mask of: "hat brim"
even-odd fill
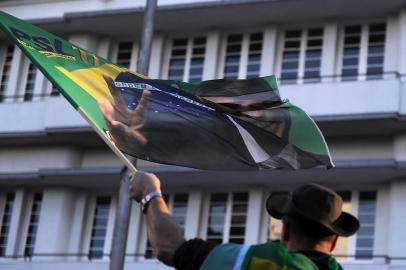
[[[285,192],[273,192],[268,198],[266,202],[266,209],[269,215],[274,218],[277,219],[281,219],[285,216],[290,204],[290,194]]]
[[[357,218],[350,214],[346,212],[342,212],[338,219],[331,223],[327,223],[316,220],[306,215],[299,210],[294,204],[291,200],[291,194],[284,192],[273,192],[268,198],[266,202],[266,209],[270,216],[278,220],[283,218],[284,216],[289,215],[297,216],[305,219],[311,222],[314,222],[321,225],[333,233],[342,236],[347,237],[352,235],[358,231],[360,224]],[[293,209],[295,213],[288,213],[292,212]]]
[[[359,230],[360,224],[357,218],[350,214],[346,212],[342,212],[338,219],[334,221],[331,225],[329,229],[340,236],[348,237],[354,234]]]

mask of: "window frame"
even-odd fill
[[[1,234],[3,224],[4,212],[5,207],[7,202],[7,196],[9,193],[13,193],[14,197],[13,202],[13,206],[9,223],[9,228],[11,224],[16,215],[17,215],[16,210],[15,204],[16,204],[17,191],[12,189],[5,189],[0,192],[0,232]],[[0,259],[7,259],[9,246],[10,244],[10,238],[12,238],[15,236],[10,234],[10,230],[9,229],[7,236],[7,240],[5,244],[4,256],[0,255]]]
[[[367,69],[368,65],[367,62],[368,58],[369,34],[369,26],[373,24],[386,24],[385,34],[385,38],[383,55],[384,59],[382,65],[383,70],[381,75],[383,80],[385,77],[385,51],[388,46],[388,22],[387,18],[382,20],[375,20],[366,22],[354,21],[349,22],[339,25],[338,35],[338,39],[336,69],[337,81],[342,82],[346,82],[343,78],[342,73],[344,52],[345,30],[346,26],[361,26],[361,36],[359,45],[360,49],[359,55],[358,72],[356,76],[355,74],[356,79],[348,81],[352,82],[359,81],[364,81],[368,80]]]
[[[295,25],[279,29],[278,34],[278,41],[277,41],[275,73],[277,77],[280,84],[291,85],[298,85],[316,83],[321,83],[323,80],[322,72],[323,56],[323,47],[325,42],[324,37],[325,39],[326,24],[321,24],[309,25],[305,26]],[[299,53],[297,73],[296,79],[288,80],[292,82],[287,83],[283,83],[282,76],[282,72],[283,54],[285,50],[285,35],[287,31],[291,31],[293,30],[297,30],[301,31]],[[319,80],[315,82],[310,81],[306,82],[306,80],[310,80],[315,78],[304,78],[305,70],[305,64],[307,47],[308,35],[308,30],[317,28],[321,28],[323,32],[321,36],[322,43],[320,47],[321,52],[320,57]]]
[[[112,44],[109,51],[110,51],[109,59],[114,63],[116,64],[117,62],[118,55],[119,51],[119,47],[120,43],[131,42],[132,46],[130,62],[128,69],[135,71],[137,66],[139,48],[138,41],[134,39],[119,39]]]
[[[244,241],[243,244],[247,243],[246,232],[248,228],[248,214],[250,203],[250,198],[251,194],[249,190],[240,189],[242,190],[234,190],[230,191],[222,190],[215,190],[204,193],[202,198],[203,200],[202,208],[200,232],[199,236],[203,239],[207,239],[207,235],[208,223],[210,207],[210,198],[212,194],[219,193],[223,193],[227,194],[227,202],[222,239],[222,243],[228,243],[230,239],[231,220],[232,216],[233,198],[233,194],[238,193],[247,193],[247,205],[245,225]]]
[[[115,212],[117,204],[117,198],[110,193],[104,192],[89,194],[90,198],[87,204],[87,218],[85,218],[84,234],[85,238],[82,244],[83,260],[89,261],[102,262],[106,262],[110,261],[109,255],[111,248],[111,243],[113,235]],[[98,197],[103,197],[105,196],[111,198],[107,225],[106,228],[106,233],[104,241],[103,254],[102,258],[95,258],[91,259],[89,258],[90,250],[90,244],[92,237],[93,223],[95,215],[95,209]]]
[[[201,35],[197,34],[187,35],[189,34],[179,35],[173,35],[166,38],[164,42],[165,49],[164,50],[162,62],[161,76],[160,77],[165,80],[169,80],[170,62],[172,57],[173,41],[176,39],[187,39],[186,51],[185,58],[185,63],[183,67],[183,72],[182,81],[189,82],[191,62],[193,55],[194,44],[193,40],[196,38],[205,38],[206,42],[204,46],[205,52],[203,55],[203,61],[201,77],[204,81],[204,75],[206,58],[208,46],[209,41],[207,32],[203,32]]]
[[[227,43],[228,36],[233,35],[242,35],[242,36],[239,65],[238,66],[238,75],[237,79],[246,79],[248,70],[249,57],[250,49],[249,51],[250,43],[250,34],[262,33],[262,39],[261,43],[262,47],[260,52],[261,56],[259,62],[258,78],[261,74],[262,66],[264,65],[263,61],[264,49],[264,42],[265,38],[266,28],[254,28],[250,29],[243,29],[240,31],[231,31],[223,32],[220,37],[220,47],[218,61],[219,61],[218,66],[217,77],[220,79],[224,79],[224,70],[226,65],[227,49],[228,41]]]
[[[12,56],[11,60],[9,64],[10,66],[7,80],[5,86],[2,93],[0,93],[0,103],[3,103],[7,98],[7,90],[10,77],[10,74],[13,60],[16,49],[16,46],[13,44],[7,44],[7,43],[1,46],[0,47],[0,88],[1,86],[1,85],[4,73],[4,68],[6,64],[8,49],[9,47],[13,47]]]

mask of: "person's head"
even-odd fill
[[[359,228],[359,221],[353,216],[348,213],[342,211],[342,198],[331,189],[315,184],[309,184],[300,187],[289,193],[274,192],[268,198],[266,207],[268,212],[273,218],[282,219],[283,225],[281,242],[282,241],[290,251],[305,250],[316,250],[324,252],[331,252],[334,248],[336,244],[338,236],[349,236],[355,233]]]

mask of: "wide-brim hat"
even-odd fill
[[[268,198],[266,204],[266,208],[271,217],[278,219],[281,219],[286,216],[289,216],[303,219],[322,226],[333,234],[346,237],[352,235],[358,231],[360,224],[357,218],[346,212],[342,211],[343,202],[341,196],[329,188],[315,184],[307,184],[295,189],[292,193],[280,192],[273,192]]]

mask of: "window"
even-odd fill
[[[225,48],[225,53],[223,73],[223,77],[226,79],[245,79],[254,78],[259,76],[260,72],[262,53],[263,34],[259,32],[260,33],[242,34],[231,34],[227,36]]]
[[[6,89],[8,83],[11,66],[14,50],[14,46],[8,46],[6,52],[5,60],[1,74],[0,89],[0,102],[4,100],[5,97],[4,96]]]
[[[305,30],[289,30],[285,32],[283,43],[283,51],[281,57],[280,78],[282,83],[302,83],[320,82],[320,72],[322,51],[323,39],[323,28],[312,28]]]
[[[35,243],[37,232],[39,221],[42,203],[42,199],[43,197],[42,193],[38,192],[39,193],[34,193],[30,216],[28,229],[25,246],[24,253],[24,255],[30,257],[33,255]]]
[[[382,23],[377,24],[363,25],[350,25],[344,27],[344,37],[342,55],[341,72],[342,80],[347,81],[361,79],[366,75],[366,79],[378,79],[382,78],[384,61],[384,57],[386,24]]]
[[[371,259],[373,255],[374,238],[375,228],[376,201],[376,191],[369,191],[367,192],[360,192],[359,196],[358,217],[361,225],[359,230],[356,236],[356,246],[355,255],[357,259]]]
[[[206,37],[195,37],[193,38],[179,38],[173,39],[172,44],[171,55],[169,60],[169,64],[167,77],[171,80],[194,82],[202,81],[204,62],[204,58],[206,50]]]
[[[26,101],[30,101],[33,99],[34,93],[35,82],[37,70],[37,68],[30,62],[28,69],[26,81],[25,86],[25,90],[23,100]]]
[[[96,203],[94,213],[89,250],[88,258],[91,260],[94,259],[101,259],[104,254],[104,249],[107,230],[108,221],[111,202],[111,196],[98,196],[96,199]]]
[[[0,256],[5,256],[6,254],[7,242],[9,233],[12,214],[15,196],[16,195],[12,192],[6,194],[6,198],[3,212],[3,216],[1,220],[0,235]]]
[[[121,66],[125,68],[130,68],[131,61],[133,48],[134,44],[133,42],[121,42],[118,44],[118,48],[116,57],[116,61],[117,65]]]
[[[52,83],[51,93],[50,91],[50,96],[60,96],[60,93],[56,86],[55,87]]]
[[[210,195],[210,199],[208,213],[206,235],[207,240],[211,240],[220,243],[227,242],[240,243],[244,243],[245,237],[245,231],[247,215],[248,201],[248,192],[236,192],[234,193],[214,193]]]
[[[186,219],[186,215],[188,202],[188,194],[186,193],[178,193],[176,194],[164,194],[164,199],[167,204],[170,211],[175,221],[181,228],[184,233]],[[145,251],[144,258],[148,259],[155,258],[152,247],[149,241],[148,239]]]

